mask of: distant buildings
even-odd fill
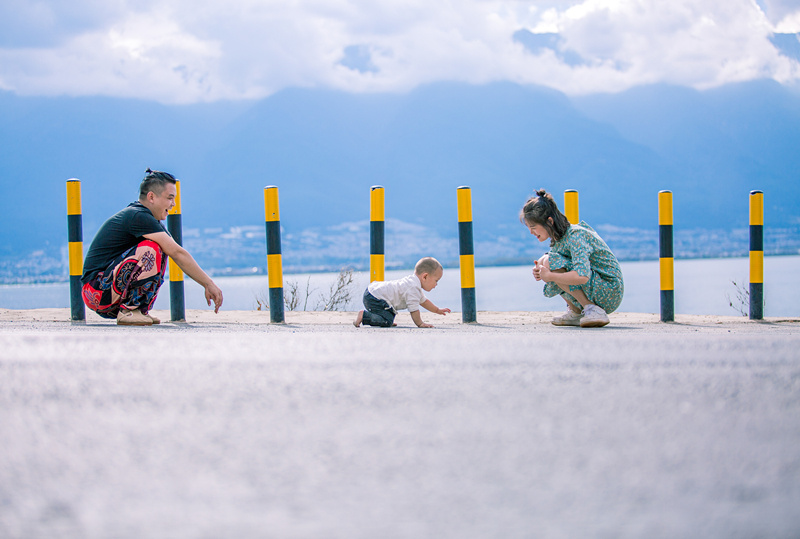
[[[369,269],[369,221],[362,221],[281,233],[284,273],[319,271],[337,271],[345,266],[359,271]],[[200,229],[185,229],[183,235],[184,244],[202,266],[215,275],[250,275],[266,273],[265,227],[248,225],[228,228]],[[458,243],[455,234],[446,234],[421,225],[391,219],[386,222],[386,269],[410,267],[422,256],[433,255],[452,268],[458,265]],[[60,249],[45,249],[0,257],[0,284],[16,284],[68,281],[67,247],[65,243]],[[484,266],[529,264],[549,248],[547,243],[539,244],[521,227],[505,234],[476,231],[475,240],[476,264]],[[674,243],[676,258],[747,257],[749,246],[748,228],[731,230],[713,229],[675,230]],[[621,260],[645,260],[658,258],[658,229],[623,228],[610,225],[599,225],[595,228]],[[767,228],[765,232],[765,255],[800,255],[800,226],[792,228]],[[84,244],[84,254],[87,247],[90,239]]]

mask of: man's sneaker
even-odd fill
[[[610,322],[606,312],[598,306],[593,304],[590,304],[583,308],[583,316],[580,321],[580,327],[601,327],[606,325]]]
[[[558,326],[580,326],[583,315],[568,308],[566,313],[560,316],[552,318],[552,324]]]
[[[143,315],[151,319],[153,324],[155,325],[160,324],[161,320],[148,312],[149,313],[147,313]]]
[[[138,309],[129,310],[121,307],[117,316],[117,325],[142,326],[150,326],[154,323],[152,318],[144,314]]]

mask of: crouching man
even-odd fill
[[[159,324],[159,320],[149,314],[164,279],[167,261],[170,256],[185,273],[204,288],[207,305],[214,304],[217,313],[223,300],[222,291],[201,268],[188,251],[175,242],[161,223],[175,204],[177,190],[175,177],[167,173],[148,169],[140,185],[138,201],[132,203],[106,221],[98,231],[87,253],[82,278],[82,297],[86,306],[102,317],[117,320],[118,325],[146,325]]]

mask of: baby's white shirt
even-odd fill
[[[419,277],[414,273],[408,276],[400,279],[388,281],[374,281],[368,285],[368,290],[374,297],[384,300],[397,311],[406,308],[411,312],[419,311],[421,303],[425,302],[427,299],[422,288]]]

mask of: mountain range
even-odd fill
[[[637,229],[657,228],[657,192],[665,188],[674,191],[675,229],[740,228],[748,225],[748,191],[764,190],[766,227],[800,226],[800,90],[764,80],[700,91],[663,85],[634,88],[623,93],[570,97],[550,89],[506,83],[479,86],[440,82],[403,94],[353,94],[321,89],[287,89],[260,101],[168,106],[142,101],[96,97],[23,97],[0,91],[0,193],[5,201],[0,257],[18,257],[34,251],[63,249],[67,238],[65,180],[76,177],[82,181],[84,237],[87,244],[103,220],[135,199],[145,167],[169,171],[181,179],[183,226],[198,229],[264,224],[263,187],[278,185],[282,225],[289,234],[369,220],[369,186],[385,186],[386,217],[428,228],[445,237],[457,237],[456,188],[465,184],[472,188],[475,239],[523,238],[528,232],[518,221],[519,208],[538,187],[550,190],[561,205],[564,189],[579,189],[582,218],[591,224]]]

